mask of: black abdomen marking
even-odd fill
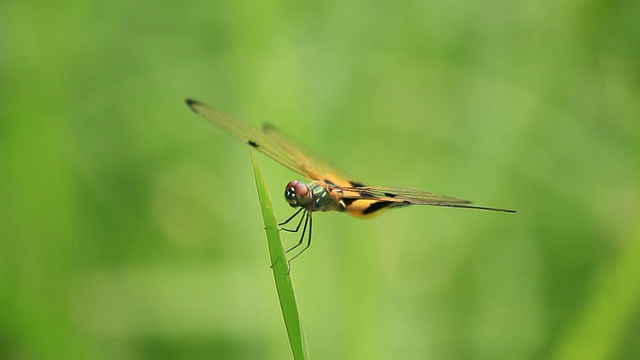
[[[251,146],[255,148],[257,148],[260,146],[257,143],[251,140],[250,139],[247,143]]]
[[[349,206],[350,205],[357,200],[359,199],[351,198],[343,198],[342,201],[346,206]]]
[[[395,203],[391,202],[385,201],[379,201],[371,204],[365,209],[362,212],[363,216],[364,215],[372,214],[389,206]]]

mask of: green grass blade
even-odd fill
[[[296,300],[280,235],[277,223],[270,198],[263,178],[253,154],[251,151],[251,156],[257,189],[266,231],[272,270],[274,275],[275,283],[284,320],[291,348],[295,359],[308,359],[302,326],[298,313]]]

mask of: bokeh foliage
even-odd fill
[[[435,208],[404,208],[365,222],[339,214],[317,214],[314,223],[314,245],[295,263],[292,271],[311,356],[317,359],[537,359],[636,359],[640,353],[640,180],[640,3],[636,1],[543,1],[533,2],[461,1],[187,2],[93,1],[71,0],[60,2],[3,0],[0,11],[0,359],[160,359],[165,358],[282,359],[290,356],[275,294],[247,147],[202,121],[182,103],[192,96],[252,123],[271,121],[368,184],[411,187],[471,199],[483,205],[516,208],[518,215]],[[294,175],[262,157],[258,158],[273,195]],[[291,214],[286,204],[276,201],[276,212],[281,219]]]

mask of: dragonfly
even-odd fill
[[[426,205],[444,207],[475,209],[511,213],[515,213],[515,210],[472,205],[470,201],[423,191],[405,188],[374,186],[367,186],[360,182],[352,179],[323,159],[317,156],[273,125],[268,123],[263,123],[261,129],[221,112],[207,105],[192,99],[186,99],[186,104],[195,112],[211,123],[221,128],[235,137],[289,169],[311,180],[309,184],[298,180],[292,180],[285,186],[284,197],[290,206],[298,209],[289,218],[278,224],[281,230],[292,232],[301,232],[298,242],[286,251],[288,253],[299,248],[304,242],[305,246],[289,259],[288,264],[311,246],[312,214],[316,212],[337,211],[346,213],[357,218],[369,218],[380,214],[389,209],[413,205]],[[292,229],[284,227],[300,215],[297,226]]]

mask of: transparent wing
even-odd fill
[[[471,205],[471,201],[456,198],[417,190],[402,188],[367,186],[361,187],[339,187],[334,190],[341,190],[341,195],[343,199],[365,200],[373,200],[377,202],[383,202],[391,204],[406,205],[414,204],[419,205],[444,206],[449,207],[468,208],[507,212],[516,212],[513,210],[487,207]]]
[[[194,111],[210,122],[220,127],[228,132],[232,135],[273,159],[289,169],[313,180],[319,180],[323,181],[331,177],[330,168],[322,164],[323,170],[318,167],[324,161],[318,161],[318,166],[315,159],[310,159],[300,148],[296,143],[271,125],[264,125],[263,129],[261,130],[244,122],[223,113],[197,101],[188,98],[185,103]],[[340,182],[340,185],[349,186],[353,186],[355,183],[350,183]]]
[[[342,171],[331,165],[325,160],[286,134],[274,125],[268,123],[264,123],[262,128],[263,132],[290,156],[292,160],[302,167],[312,167],[320,177],[318,180],[327,181],[335,185],[349,187],[361,186],[360,182],[353,180]]]

